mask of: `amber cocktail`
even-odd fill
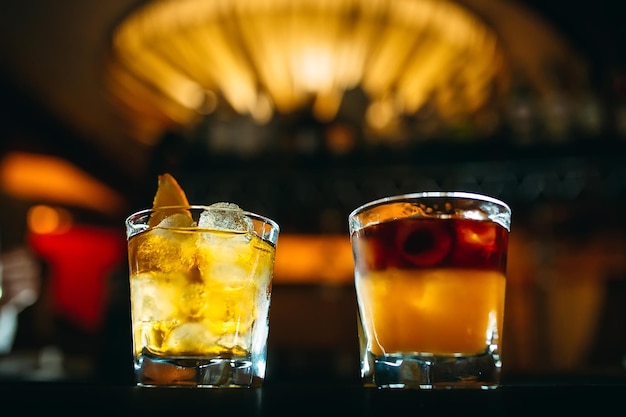
[[[260,386],[265,376],[266,347],[273,266],[279,226],[270,219],[241,210],[235,204],[218,204],[211,206],[160,207],[135,213],[126,220],[128,242],[135,373],[138,385],[145,386],[244,387]]]
[[[364,205],[350,215],[350,229],[355,265],[355,282],[359,306],[362,376],[366,385],[395,388],[493,388],[498,386],[501,366],[500,349],[504,311],[506,261],[511,211],[506,204],[486,196],[457,192],[453,193],[420,193],[387,198]]]

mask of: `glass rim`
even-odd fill
[[[487,202],[497,205],[505,209],[509,216],[513,213],[509,205],[503,201],[487,195],[478,193],[461,191],[426,191],[424,192],[414,192],[395,195],[376,199],[363,204],[353,210],[348,216],[349,219],[354,218],[360,214],[372,208],[388,203],[397,202],[405,200],[415,200],[421,198],[434,198],[449,197],[457,199],[468,199]]]
[[[270,225],[272,227],[278,232],[280,232],[280,227],[277,222],[265,216],[256,213],[241,209],[237,209],[225,207],[211,207],[210,205],[194,204],[189,205],[182,205],[166,206],[155,208],[147,208],[136,211],[127,216],[124,222],[127,226],[133,225],[132,224],[133,219],[141,217],[150,213],[162,210],[184,209],[203,210],[207,210],[229,212],[235,212],[253,219],[258,220]]]

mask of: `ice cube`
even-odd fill
[[[189,282],[181,286],[179,297],[179,308],[182,315],[184,315],[190,319],[196,319],[202,317],[208,304],[208,295],[204,283],[190,280]]]
[[[486,212],[481,210],[467,210],[463,212],[463,217],[465,218],[482,221],[488,221],[490,217],[489,218],[489,213]]]
[[[209,350],[217,343],[218,337],[212,333],[207,326],[200,322],[188,322],[178,326],[171,331],[166,338],[164,344],[164,349],[170,353],[200,355]]]
[[[256,316],[256,311],[254,302],[256,289],[253,285],[248,287],[236,288],[227,288],[215,286],[211,292],[211,300],[205,312],[204,318],[213,332],[220,335],[233,333],[246,332],[250,327]]]
[[[233,203],[223,202],[219,202],[211,205],[210,208],[202,213],[198,222],[198,227],[222,230],[248,232],[253,230],[253,226],[252,221],[243,214],[243,210],[237,205]]]
[[[157,227],[162,228],[182,228],[191,227],[195,226],[193,219],[188,215],[181,213],[174,213],[164,218],[158,223]]]
[[[255,265],[254,250],[247,235],[239,234],[224,234],[207,232],[200,235],[198,242],[197,264],[205,283],[212,283],[219,282],[223,285],[228,285],[232,287],[238,287],[246,284],[251,279],[252,269]]]
[[[177,303],[178,297],[177,285],[171,285],[171,280],[184,279],[184,277],[178,277],[173,274],[168,274],[168,280],[153,273],[143,273],[131,277],[131,290],[133,301],[133,307],[132,312],[134,321],[148,322],[167,321],[175,318],[178,313]]]
[[[483,222],[471,222],[473,223],[463,224],[457,228],[457,238],[465,245],[487,246],[494,245],[496,238],[496,232],[495,223]]]
[[[223,336],[219,339],[218,344],[223,347],[230,350],[235,350],[238,348],[244,352],[250,350],[251,342],[251,333],[249,332],[241,334],[237,332],[235,333],[227,334]]]
[[[155,228],[133,238],[132,245],[134,256],[130,257],[133,259],[135,269],[140,272],[153,271],[172,272],[191,269],[195,263],[196,249],[196,236],[191,233],[181,232],[163,228]]]

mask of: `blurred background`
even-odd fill
[[[626,378],[626,222],[621,205],[626,201],[626,30],[621,21],[626,7],[617,1],[582,2],[521,0],[172,0],[44,1],[0,1],[0,176],[1,206],[0,248],[7,253],[25,247],[35,258],[35,282],[0,322],[16,324],[0,335],[0,379],[132,383],[127,266],[123,219],[132,211],[150,206],[160,172],[171,172],[195,203],[230,201],[276,220],[281,225],[273,293],[267,383],[299,380],[358,381],[356,309],[347,221],[349,211],[370,200],[403,192],[446,189],[482,192],[506,201],[513,209],[503,351],[504,378]],[[4,298],[9,296],[9,260],[3,260]]]

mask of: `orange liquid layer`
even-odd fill
[[[368,350],[376,355],[397,353],[468,354],[477,354],[485,351],[488,345],[496,343],[501,332],[504,307],[505,277],[501,272],[445,268],[413,270],[388,269],[357,276],[356,285],[360,300],[360,313],[368,340]]]

